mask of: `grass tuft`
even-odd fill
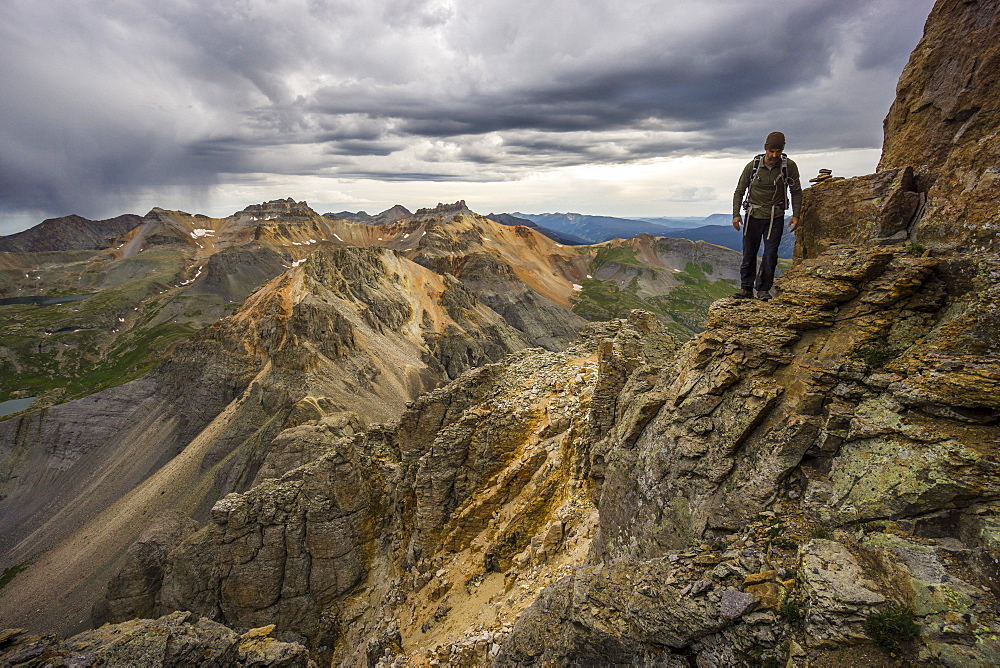
[[[900,606],[891,606],[870,614],[863,625],[866,633],[879,648],[893,656],[899,651],[900,643],[914,639],[919,636],[919,629],[914,619],[914,611]]]
[[[778,612],[781,617],[793,624],[800,622],[804,619],[804,614],[802,605],[795,601],[786,601],[779,607]]]

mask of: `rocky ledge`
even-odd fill
[[[547,589],[519,619],[496,658],[497,665],[654,662],[658,665],[758,665],[763,662],[885,661],[881,646],[921,664],[995,665],[1000,656],[997,611],[1000,514],[997,453],[1000,448],[1000,359],[994,323],[1000,265],[995,257],[934,256],[905,249],[841,244],[797,265],[780,281],[781,294],[770,302],[722,300],[714,304],[706,331],[686,346],[652,378],[645,359],[606,389],[617,396],[611,427],[591,445],[600,520],[589,563]],[[903,625],[912,642],[888,635],[879,625],[886,617]]]
[[[61,641],[53,635],[30,635],[19,629],[10,629],[0,632],[0,666],[33,666],[70,667],[110,665],[115,666],[226,666],[241,665],[285,667],[316,667],[305,648],[297,644],[280,642],[271,637],[273,626],[258,628],[239,634],[220,624],[204,618],[199,619],[187,612],[175,612],[155,620],[133,620],[114,625],[108,624]]]

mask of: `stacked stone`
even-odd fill
[[[833,179],[832,170],[828,169],[820,169],[818,175],[810,180],[811,183],[820,183],[828,180]]]

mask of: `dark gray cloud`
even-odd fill
[[[310,175],[351,179],[461,181],[517,180],[521,175],[562,166],[627,162],[665,156],[757,150],[768,130],[783,128],[796,150],[871,148],[881,144],[881,127],[899,72],[920,33],[932,0],[783,0],[767,4],[712,0],[598,2],[499,0],[141,0],[125,3],[108,0],[4,0],[0,14],[0,216],[81,214],[100,217],[126,210],[136,194],[181,189],[200,191],[255,175]]]

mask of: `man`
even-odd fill
[[[762,157],[747,164],[742,173],[733,199],[733,225],[736,230],[743,230],[741,277],[741,290],[732,296],[738,299],[751,299],[755,288],[757,299],[770,300],[779,246],[784,226],[784,215],[789,203],[785,190],[791,193],[792,216],[789,220],[788,231],[793,231],[798,227],[802,193],[797,165],[783,154],[785,138],[782,132],[771,132],[764,143],[765,152]],[[759,273],[757,269],[757,254],[763,237],[764,249]],[[740,212],[741,205],[749,203],[748,220],[744,223]],[[746,201],[743,194],[749,189]]]

